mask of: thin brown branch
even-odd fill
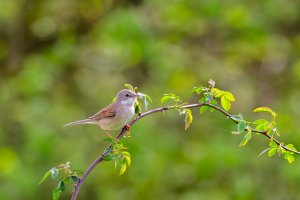
[[[144,117],[154,113],[163,112],[168,110],[172,110],[178,108],[191,108],[204,106],[208,106],[213,108],[217,110],[223,114],[235,123],[239,122],[233,118],[232,119],[232,115],[219,107],[208,103],[198,103],[196,104],[190,104],[182,106],[167,106],[154,109],[140,114],[127,125],[131,126],[134,125],[138,120]],[[112,145],[110,145],[88,168],[84,173],[75,186],[72,196],[71,200],[76,200],[80,189],[82,184],[87,177],[95,167],[95,166],[103,161],[104,156],[105,156],[110,152]],[[252,130],[252,132],[258,133],[267,137],[278,145],[280,146],[287,151],[300,155],[300,152],[296,151],[285,146],[281,144],[282,143],[271,136],[267,134],[267,131]],[[123,127],[116,139],[119,140],[122,138],[127,131],[127,127]],[[244,130],[247,131],[247,129]]]

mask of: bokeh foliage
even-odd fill
[[[0,189],[0,199],[50,199],[53,183],[49,181],[39,187],[38,183],[43,173],[59,163],[71,162],[73,167],[83,170],[106,148],[105,135],[97,126],[79,126],[68,128],[61,127],[65,123],[89,116],[111,101],[116,92],[126,83],[139,86],[139,91],[149,94],[153,100],[153,107],[159,106],[162,94],[173,92],[193,103],[194,98],[189,98],[190,88],[199,85],[211,78],[218,82],[218,87],[232,92],[237,100],[230,106],[233,112],[242,113],[251,119],[253,107],[268,106],[278,113],[277,121],[282,140],[292,143],[299,149],[300,133],[298,126],[300,113],[299,99],[300,73],[300,1],[294,0],[231,1],[227,0],[144,0],[89,0],[83,1],[77,0],[0,0]],[[245,148],[238,148],[240,140],[230,134],[234,126],[218,114],[207,112],[200,116],[195,112],[192,126],[184,132],[184,121],[174,113],[168,111],[162,115],[157,114],[141,120],[131,130],[132,137],[124,141],[130,149],[132,165],[121,178],[110,162],[104,163],[89,176],[80,192],[80,199],[296,199],[300,194],[298,186],[300,177],[299,160],[290,165],[278,158],[267,159],[267,155],[257,158],[258,154],[267,147],[261,138],[253,138]],[[60,198],[70,199],[66,191]]]

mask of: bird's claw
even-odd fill
[[[130,134],[130,125],[127,124],[123,127],[126,129],[127,133],[124,137],[131,137]]]
[[[130,125],[127,124],[123,127],[128,131],[130,130]]]

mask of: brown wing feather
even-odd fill
[[[96,113],[96,114],[90,117],[89,118],[89,119],[93,119],[98,121],[105,118],[111,118],[115,116],[116,114],[116,113],[115,109],[112,109],[112,104],[110,105]]]

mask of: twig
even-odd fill
[[[108,152],[110,152],[112,145],[110,145],[110,146],[106,148],[104,152],[92,163],[84,173],[83,175],[78,181],[74,188],[71,200],[76,200],[78,195],[78,193],[82,184],[86,178],[91,172],[95,167],[95,166],[103,161],[104,156],[106,156]],[[151,114],[165,111],[169,110],[173,110],[179,106],[164,106],[166,107],[162,107],[147,111],[136,116],[136,118],[131,121],[128,125],[129,125],[129,127],[133,125],[140,119]],[[183,108],[191,108],[204,106],[208,106],[213,108],[217,110],[226,116],[230,119],[235,123],[238,123],[238,121],[231,117],[232,115],[217,106],[207,103],[198,103],[196,104],[190,104],[182,106],[180,107]],[[300,152],[294,150],[287,147],[283,145],[279,141],[267,134],[267,131],[252,130],[252,132],[258,133],[263,135],[269,138],[269,139],[273,141],[287,151],[300,155]],[[124,126],[116,139],[119,140],[123,137],[127,130],[128,129]],[[247,129],[244,130],[247,131]]]

